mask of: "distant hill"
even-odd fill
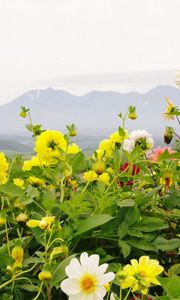
[[[153,133],[158,135],[166,125],[162,115],[166,108],[165,97],[168,96],[177,106],[180,102],[180,90],[170,86],[158,86],[144,94],[140,93],[132,92],[125,94],[110,91],[106,92],[93,91],[83,96],[75,96],[61,90],[55,90],[51,88],[46,89],[29,91],[9,103],[0,106],[0,134],[22,135],[26,131],[24,125],[28,121],[21,118],[19,115],[21,105],[30,108],[33,122],[42,124],[44,128],[56,129],[64,131],[66,124],[73,123],[77,125],[80,134],[99,136],[105,135],[116,129],[120,125],[120,121],[118,117],[119,112],[125,112],[130,104],[137,106],[138,119],[135,121],[128,121],[128,128],[131,129],[143,128],[149,130]]]

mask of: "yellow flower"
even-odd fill
[[[28,227],[33,228],[38,227],[40,223],[40,220],[30,219],[32,220],[29,220],[26,224]]]
[[[94,163],[93,166],[93,171],[98,175],[102,174],[103,173],[105,169],[105,166],[104,162],[100,161],[98,161]]]
[[[27,222],[26,225],[31,228],[39,227],[44,230],[51,231],[51,226],[55,219],[55,216],[46,216],[48,217],[44,217],[40,220],[38,220],[32,219]]]
[[[110,178],[108,173],[106,172],[102,173],[102,174],[98,176],[98,181],[102,182],[106,185],[109,185],[109,182]]]
[[[33,185],[39,187],[37,186],[46,187],[46,185],[44,181],[34,176],[30,176],[28,179],[28,182]]]
[[[16,218],[16,221],[19,222],[26,222],[28,218],[28,215],[24,213],[20,213]]]
[[[112,133],[109,138],[110,138],[110,141],[114,143],[120,143],[124,140],[128,138],[128,133],[129,132],[125,131],[125,135],[124,136],[120,136],[119,132],[117,131],[113,133]]]
[[[7,182],[7,178],[8,164],[7,160],[3,152],[0,152],[0,185],[5,184]]]
[[[159,265],[159,263],[157,260],[151,259],[147,256],[144,256],[140,257],[139,262],[135,259],[131,259],[131,265],[129,264],[124,267],[123,270],[118,273],[120,277],[120,285],[122,289],[128,288],[132,288],[132,292],[138,291],[138,290],[142,292],[145,296],[148,292],[148,290],[152,284],[160,285],[159,281],[157,280],[156,276],[163,272],[163,267]]]
[[[15,246],[12,250],[11,255],[13,259],[14,259],[16,263],[21,264],[22,264],[23,260],[24,252],[23,248],[20,246]]]
[[[30,159],[32,160],[28,160],[24,161],[22,169],[24,170],[22,171],[27,171],[31,170],[33,166],[39,166],[41,165],[40,162],[39,158],[36,156],[34,156]]]
[[[80,151],[81,151],[78,145],[74,143],[70,145],[69,144],[67,151],[68,154],[76,154]]]
[[[38,157],[49,164],[50,163],[56,163],[56,158],[61,158],[62,156],[60,152],[61,151],[66,152],[67,144],[63,134],[59,131],[48,130],[43,132],[38,136],[38,137],[36,141],[34,150],[38,155]]]
[[[88,182],[91,182],[97,180],[97,176],[98,177],[96,173],[94,171],[90,170],[91,171],[84,172],[83,177],[84,180]]]
[[[52,274],[48,271],[41,271],[38,276],[41,281],[48,280],[52,279]]]
[[[99,149],[104,152],[106,157],[111,157],[113,148],[112,141],[107,139],[106,139],[104,140],[103,140],[100,142]]]
[[[24,180],[20,178],[14,178],[13,181],[14,185],[19,186],[17,187],[23,188],[24,182]]]
[[[98,160],[102,160],[105,153],[105,151],[100,149],[98,149],[94,152],[93,156],[93,159],[96,159],[97,157]]]

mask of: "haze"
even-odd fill
[[[174,74],[176,69],[180,68],[179,56],[180,50],[180,24],[179,20],[180,0],[55,0],[0,0],[0,104],[10,101],[21,94],[30,89],[51,87],[68,91],[79,95],[91,90],[109,90],[125,92],[132,90],[141,91],[146,91],[159,84],[174,85]]]

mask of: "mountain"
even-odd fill
[[[20,107],[24,106],[31,109],[32,122],[42,124],[43,128],[55,129],[64,131],[67,124],[74,123],[76,124],[79,132],[86,135],[101,136],[108,134],[117,128],[121,124],[118,114],[121,112],[126,112],[129,105],[134,105],[137,109],[138,119],[135,121],[128,120],[127,125],[130,130],[139,128],[149,130],[153,133],[158,135],[167,124],[171,125],[163,120],[162,114],[165,110],[166,106],[165,97],[169,97],[177,106],[180,102],[180,90],[174,87],[168,86],[158,86],[144,94],[135,92],[126,93],[93,91],[88,93],[83,96],[75,96],[61,90],[56,90],[51,88],[39,90],[33,90],[29,91],[12,101],[6,104],[0,106],[0,134],[4,135],[9,134],[13,135],[24,134],[25,130],[25,125],[29,121],[22,119],[19,115]]]

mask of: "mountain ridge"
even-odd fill
[[[5,134],[10,131],[11,134],[16,134],[24,132],[24,125],[28,122],[19,117],[20,106],[25,106],[31,109],[32,118],[34,123],[38,123],[42,124],[44,128],[48,128],[60,130],[64,130],[66,124],[75,123],[81,132],[89,131],[99,131],[104,130],[103,135],[111,129],[114,130],[120,125],[120,121],[117,115],[121,112],[127,112],[128,106],[133,105],[137,107],[138,119],[134,122],[128,120],[127,125],[129,129],[142,128],[149,130],[156,131],[157,129],[161,130],[165,125],[161,117],[166,107],[165,97],[168,97],[174,101],[175,105],[178,105],[180,98],[180,90],[171,86],[159,85],[145,93],[134,92],[122,93],[111,91],[92,91],[80,96],[74,95],[62,90],[57,90],[52,88],[32,90],[28,91],[11,101],[0,106],[0,134]]]

